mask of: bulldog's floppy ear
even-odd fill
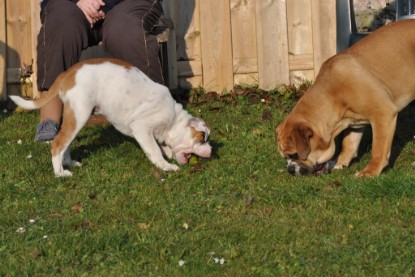
[[[210,130],[209,128],[203,120],[198,118],[191,118],[190,120],[189,118],[188,125],[189,127],[193,127],[196,131],[199,131],[204,133],[204,140],[205,142],[208,141]]]
[[[313,135],[313,131],[310,127],[303,123],[299,124],[293,129],[291,137],[296,148],[299,158],[303,160],[307,159],[308,154],[311,150],[310,143],[310,139]]]

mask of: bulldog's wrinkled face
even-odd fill
[[[317,174],[323,174],[328,172],[331,170],[332,164],[327,163],[334,154],[335,148],[334,140],[329,139],[325,140],[304,121],[296,121],[289,118],[276,128],[276,139],[279,152],[287,161],[289,172],[294,175]]]
[[[193,118],[188,121],[188,123],[186,127],[181,135],[181,140],[180,144],[175,146],[171,148],[172,152],[172,157],[180,164],[187,164],[192,154],[196,155],[203,158],[210,158],[212,151],[212,149],[209,143],[209,138],[210,130],[204,121],[198,118]]]

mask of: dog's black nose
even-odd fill
[[[287,168],[289,173],[293,175],[296,175],[296,166],[294,165],[289,165]]]
[[[306,168],[301,167],[299,172],[301,176],[302,175],[306,175],[310,173],[310,171]]]

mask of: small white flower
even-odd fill
[[[265,103],[265,99],[262,98],[261,101],[263,103]]]
[[[27,159],[31,159],[32,158],[32,154],[30,153],[31,154],[27,155]]]
[[[183,223],[182,227],[186,230],[188,230],[189,226],[188,223]]]
[[[35,220],[34,219],[30,219],[29,222],[29,223],[34,224],[35,222]]]
[[[26,231],[26,229],[24,227],[20,227],[15,231],[20,234],[27,232]]]
[[[44,235],[43,238],[44,239],[48,239],[48,235]]]
[[[223,265],[225,263],[225,259],[223,258],[221,258],[215,257],[214,260],[215,263]]]
[[[183,260],[179,260],[178,264],[179,264],[180,267],[184,265],[186,262]]]
[[[17,144],[22,144],[22,140],[20,138],[17,142]]]

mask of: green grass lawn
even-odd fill
[[[163,173],[153,167],[135,141],[120,134],[110,126],[85,127],[72,145],[72,156],[83,163],[83,167],[73,169],[74,176],[70,178],[54,178],[48,144],[33,143],[34,129],[38,119],[38,112],[0,114],[0,276],[44,276],[48,275],[81,276],[413,276],[415,272],[415,176],[412,164],[415,160],[413,110],[407,109],[400,118],[393,151],[393,166],[376,179],[357,179],[353,174],[365,166],[370,157],[370,139],[366,137],[358,160],[347,169],[322,176],[291,176],[286,170],[286,163],[277,153],[274,138],[275,127],[296,101],[290,94],[276,94],[258,95],[249,93],[244,96],[225,97],[221,100],[201,97],[186,107],[193,115],[203,117],[211,127],[211,143],[214,149],[214,156],[195,165],[182,166],[179,172]]]

